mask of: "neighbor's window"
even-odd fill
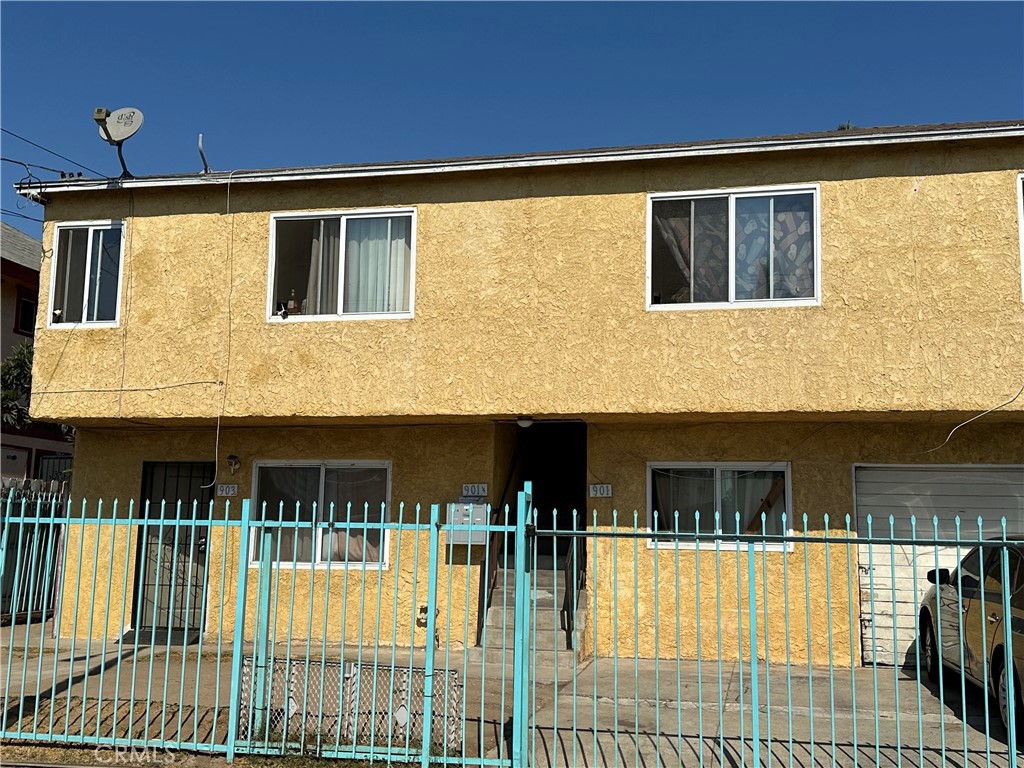
[[[120,223],[103,222],[58,226],[56,252],[51,290],[51,324],[104,323],[117,323],[120,277],[122,257],[122,227]]]
[[[386,538],[379,523],[385,522],[389,488],[389,466],[384,464],[346,463],[266,464],[257,466],[256,491],[256,514],[262,519],[298,523],[298,527],[266,528],[264,535],[270,538],[270,557],[274,562],[309,564],[383,564]],[[332,521],[348,527],[318,528],[301,523],[313,523],[314,509],[317,522]],[[260,543],[254,542],[253,561],[259,558]]]
[[[15,312],[15,321],[13,327],[14,332],[21,335],[30,336],[34,335],[37,307],[37,301],[35,295],[18,288]]]
[[[271,315],[279,317],[396,314],[408,314],[411,310],[413,231],[413,214],[409,212],[396,215],[342,215],[318,217],[275,217],[273,229],[273,273],[271,279]]]
[[[698,529],[698,511],[700,533],[712,534],[719,532],[749,534],[765,533],[775,535],[786,533],[781,516],[787,513],[787,521],[792,521],[788,509],[788,464],[692,463],[652,463],[648,465],[649,526],[652,531],[695,533]],[[715,512],[720,513],[717,530]],[[763,530],[761,518],[762,511],[765,515]]]
[[[816,225],[816,188],[800,188],[699,195],[651,196],[650,232],[650,306],[730,306],[816,303],[818,262]]]

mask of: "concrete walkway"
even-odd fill
[[[799,766],[999,767],[1008,765],[1006,736],[992,702],[987,702],[981,691],[969,685],[962,701],[959,678],[949,676],[948,691],[919,683],[912,669],[826,669],[772,665],[766,677],[762,662],[757,691],[757,741],[748,664],[635,659],[588,662],[552,682],[538,679],[529,690],[528,754],[531,766],[754,766],[756,742],[762,765]],[[10,627],[0,632],[0,679],[5,731],[19,742],[34,742],[33,732],[68,733],[70,743],[85,736],[159,739],[173,748],[200,751],[226,743],[232,660],[229,649],[208,642],[202,647],[118,647],[115,642],[56,646],[43,635],[28,644],[31,653],[10,652]],[[512,710],[511,664],[492,664],[475,654],[454,649],[435,653],[435,668],[458,670],[457,698],[444,703],[443,686],[435,676],[434,733],[453,733],[455,745],[447,753],[470,764],[476,756],[505,757],[504,732]],[[338,745],[339,679],[327,698],[329,711],[295,702],[296,691],[310,691],[305,700],[320,702],[317,659],[305,675],[305,645],[274,650],[278,660],[290,657],[296,666],[274,678],[270,712],[286,723],[289,737],[299,734],[309,752]],[[391,666],[399,671],[424,665],[424,650],[380,648],[375,653],[389,684],[374,688],[376,717],[389,724],[423,716],[413,694],[411,711],[402,716]],[[343,661],[373,662],[375,649],[347,647],[327,659],[336,675]],[[284,732],[269,739],[279,745]],[[26,647],[20,634],[15,646]]]
[[[760,766],[890,766],[926,767],[1008,766],[1007,737],[991,702],[987,721],[982,690],[966,685],[966,715],[958,678],[950,677],[951,691],[920,685],[911,670],[878,669],[876,690],[873,669],[835,670],[830,680],[828,669],[791,668],[774,664],[769,677],[759,676],[758,728]],[[721,686],[716,662],[699,669],[694,662],[659,661],[631,659],[602,659],[578,671],[574,681],[559,684],[558,696],[536,710],[528,748],[531,766],[756,766],[749,666],[723,664]]]

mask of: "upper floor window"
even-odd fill
[[[83,324],[99,324],[112,326],[117,325],[123,252],[122,223],[106,221],[65,224],[57,226],[55,254],[50,293],[50,325]]]
[[[648,305],[649,309],[697,307],[708,308],[818,304],[820,300],[819,283],[820,262],[818,220],[818,190],[816,186],[649,195],[648,270]]]
[[[412,211],[382,213],[337,214],[326,216],[275,216],[272,220],[272,247],[269,313],[271,317],[412,316],[414,216]]]

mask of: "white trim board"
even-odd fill
[[[890,130],[841,136],[780,137],[679,145],[594,149],[560,153],[542,153],[507,156],[467,158],[342,166],[326,166],[285,169],[255,169],[182,176],[158,176],[130,179],[95,179],[16,185],[17,192],[30,199],[39,199],[49,193],[85,192],[106,189],[129,189],[331,179],[364,178],[577,165],[645,160],[670,159],[846,147],[885,146],[913,143],[1024,137],[1024,124],[964,127],[941,127],[909,129],[901,133]]]

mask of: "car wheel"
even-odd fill
[[[921,646],[923,661],[928,679],[933,683],[938,683],[941,671],[941,667],[939,659],[937,645],[929,616],[922,616],[921,631]]]
[[[1010,729],[1009,712],[1008,680],[1002,659],[998,659],[994,663],[993,669],[995,677],[998,708],[1001,720],[1008,733]],[[1014,667],[1014,699],[1017,740],[1017,749],[1024,752],[1024,746],[1021,742],[1024,737],[1024,697],[1021,690],[1020,677]]]

